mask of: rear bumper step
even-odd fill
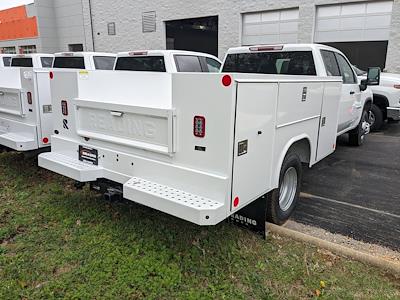
[[[1,132],[0,130],[0,145],[19,151],[27,151],[34,150],[38,149],[38,144],[36,140],[19,134],[8,132]]]
[[[123,185],[123,196],[127,199],[145,205],[199,225],[216,225],[227,217],[225,215],[226,209],[223,203],[179,190],[160,184],[139,178],[133,177]]]
[[[65,155],[53,152],[40,154],[38,158],[38,162],[39,166],[57,173],[68,177],[81,182],[91,182],[103,177],[103,168],[85,163],[78,160]]]

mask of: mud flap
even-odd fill
[[[263,196],[248,205],[235,213],[229,217],[228,222],[243,228],[250,230],[266,239],[267,235],[266,221],[266,215],[267,203],[266,196]]]

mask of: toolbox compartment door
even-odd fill
[[[20,89],[2,88],[0,88],[0,112],[3,113],[12,115],[17,116],[22,116],[24,115],[22,103],[22,99],[24,96]]]
[[[239,198],[241,207],[263,195],[267,189],[271,187],[271,180],[275,134],[277,104],[279,87],[277,83],[264,83],[240,82],[238,84],[236,110],[235,132],[234,149],[231,210],[235,209],[233,206],[234,199]]]
[[[172,109],[151,108],[147,107],[140,107],[123,104],[111,103],[79,99],[75,99],[74,104],[76,115],[76,124],[77,134],[82,137],[96,139],[112,144],[122,145],[165,154],[171,154],[175,152],[174,131],[174,123],[175,115]]]
[[[341,88],[341,82],[326,82],[324,85],[324,94],[322,102],[321,113],[319,128],[317,155],[316,160],[317,162],[321,160],[335,151],[336,147],[337,132],[339,115],[339,107]]]

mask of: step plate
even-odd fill
[[[224,204],[220,202],[206,198],[150,181],[135,177],[134,177],[124,184],[124,198],[131,200],[175,216],[200,225],[215,225],[226,218],[225,213]]]

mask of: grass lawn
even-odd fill
[[[3,153],[0,157],[0,299],[42,299],[63,298],[86,299],[140,299],[304,299],[318,296],[328,299],[391,299],[400,299],[400,278],[384,273],[380,270],[332,254],[314,247],[276,236],[271,236],[266,242],[251,233],[223,222],[219,226],[202,228],[139,205],[124,203],[108,203],[99,196],[87,190],[75,191],[72,181],[40,169],[36,165],[36,161],[32,159],[25,160],[19,154]]]

